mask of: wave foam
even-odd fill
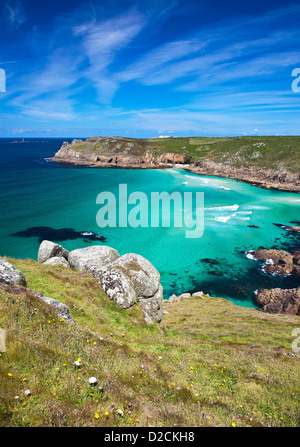
[[[219,216],[221,217],[217,217],[213,220],[225,223],[232,218],[230,217],[232,216]]]
[[[225,206],[213,207],[205,208],[205,210],[220,211],[224,211],[222,210],[229,211],[237,211],[239,209],[239,205],[235,205],[237,204],[233,205]]]

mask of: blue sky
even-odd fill
[[[153,137],[161,135],[183,136],[192,135],[214,136],[300,134],[300,94],[292,90],[292,70],[300,66],[300,2],[255,0],[251,2],[208,0],[135,0],[53,0],[45,2],[34,0],[1,0],[0,25],[1,52],[0,67],[6,72],[6,93],[0,93],[0,136],[24,137],[29,136],[85,137],[93,135],[119,135],[135,137]]]

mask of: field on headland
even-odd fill
[[[206,137],[176,138],[149,140],[149,144],[158,144],[160,148],[166,151],[183,152],[190,156],[193,162],[203,159],[219,162],[226,163],[238,168],[242,167],[253,166],[269,169],[284,168],[295,173],[300,171],[300,136],[249,136],[247,137]]]
[[[193,137],[179,138],[167,137],[151,139],[139,139],[119,137],[90,137],[85,140],[76,139],[70,144],[66,141],[51,160],[59,162],[83,165],[94,167],[103,167],[144,169],[163,168],[180,165],[197,174],[224,177],[244,181],[268,189],[282,190],[292,192],[300,192],[300,136],[245,136],[241,137]]]
[[[213,426],[299,426],[299,360],[292,351],[292,330],[299,326],[299,316],[265,314],[253,309],[236,306],[228,301],[210,297],[186,299],[178,302],[164,303],[164,316],[162,324],[146,325],[138,306],[124,311],[107,298],[101,287],[91,275],[62,267],[43,265],[31,260],[9,260],[26,275],[29,288],[57,299],[69,306],[75,324],[60,320],[51,307],[24,290],[0,289],[0,326],[7,331],[7,351],[0,356],[0,426]],[[88,379],[93,376],[97,378],[97,387],[91,387]],[[80,367],[73,365],[79,359]],[[30,389],[30,395],[23,394]]]
[[[101,141],[97,142],[92,138],[74,145],[72,149],[87,152],[111,154],[116,153],[127,155],[141,156],[147,149],[152,151],[154,156],[164,152],[172,152],[187,155],[193,163],[203,159],[220,163],[225,163],[237,168],[254,166],[255,167],[269,169],[286,169],[293,173],[300,172],[300,136],[245,136],[241,137],[197,137],[169,138],[139,139],[120,137],[116,138],[110,137],[105,138]]]

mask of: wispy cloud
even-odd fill
[[[24,64],[7,64],[8,89],[0,105],[8,117],[19,116],[20,120],[30,120],[30,124],[39,123],[68,123],[86,122],[86,126],[120,129],[123,133],[131,129],[157,129],[167,132],[213,133],[213,129],[226,133],[226,128],[234,126],[241,132],[264,126],[265,130],[283,121],[279,114],[289,116],[289,124],[297,121],[290,115],[295,112],[299,98],[291,90],[290,68],[300,65],[299,34],[296,17],[300,17],[300,5],[293,5],[255,15],[241,16],[218,21],[211,18],[209,23],[202,21],[198,28],[183,23],[181,28],[177,5],[184,9],[184,0],[154,0],[150,3],[134,0],[135,7],[128,10],[118,2],[122,9],[113,8],[108,0],[90,2],[88,7],[80,0],[66,12],[57,12],[45,26],[38,22],[27,20],[23,8],[28,3],[17,0],[4,0],[6,30],[20,38],[12,44],[12,51],[3,53],[3,59],[12,62],[15,57],[17,45],[24,39],[24,59],[32,58]]]
[[[10,0],[5,3],[5,14],[10,24],[11,25],[16,28],[23,24],[26,19],[22,6],[19,0]]]
[[[86,23],[74,27],[73,31],[76,36],[81,36],[83,40],[81,46],[83,53],[89,59],[89,67],[85,70],[85,74],[92,82],[98,93],[100,100],[106,102],[110,100],[118,87],[118,83],[110,75],[108,68],[115,59],[119,51],[126,48],[131,41],[137,36],[145,24],[145,19],[138,13],[134,9],[125,14],[103,21],[98,22],[94,20],[90,23]]]

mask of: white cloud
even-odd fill
[[[87,56],[89,61],[90,66],[84,73],[92,82],[98,93],[100,100],[105,101],[109,101],[118,87],[119,83],[111,77],[108,69],[109,65],[114,61],[116,56],[119,51],[125,49],[128,45],[139,33],[145,24],[145,19],[135,11],[131,11],[126,14],[100,22],[95,21],[74,27],[73,31],[76,36],[82,36],[82,46],[83,54]]]
[[[17,28],[25,21],[25,15],[24,15],[20,1],[16,0],[15,1],[11,0],[6,3],[5,4],[6,16],[8,20],[11,25]]]

